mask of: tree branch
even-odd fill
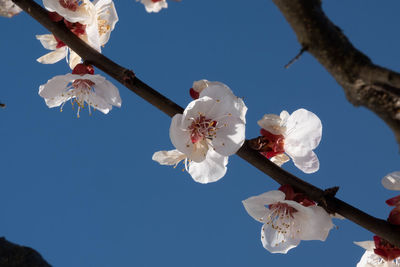
[[[328,71],[336,80],[343,89],[349,102],[356,106],[363,106],[374,112],[390,126],[394,133],[397,141],[400,145],[400,74],[391,70],[376,65],[365,55],[354,47],[343,33],[340,28],[333,24],[325,14],[322,9],[321,4],[321,0],[272,0],[283,14],[296,34],[299,42],[302,47],[307,47],[307,51],[311,53]]]
[[[130,71],[120,66],[93,49],[67,29],[64,24],[51,21],[45,10],[32,0],[12,0],[36,20],[58,37],[62,41],[81,56],[85,61],[89,62],[114,78],[129,89],[149,102],[171,117],[176,114],[183,112],[183,108],[162,95],[141,81]],[[350,220],[370,231],[382,237],[395,245],[400,247],[400,226],[393,225],[383,220],[375,218],[340,200],[334,197],[330,194],[298,178],[279,167],[255,151],[251,149],[247,141],[236,154],[261,171],[269,176],[280,184],[289,184],[297,190],[306,194],[312,199],[325,207],[328,211],[338,213]]]
[[[7,241],[4,237],[0,237],[0,266],[5,267],[20,267],[24,266],[35,267],[51,267],[41,256],[38,252],[28,247],[20,246]]]

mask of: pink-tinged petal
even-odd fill
[[[304,109],[299,109],[292,113],[287,120],[286,126],[285,143],[285,149],[286,151],[290,150],[290,156],[297,156],[301,157],[308,153],[308,151],[315,149],[318,145],[321,139],[322,135],[322,125],[320,119],[313,113]]]
[[[41,43],[43,47],[49,50],[55,50],[57,45],[57,43],[56,39],[55,39],[53,34],[45,34],[41,35],[36,35],[36,37]]]
[[[243,121],[239,118],[235,117],[227,117],[218,121],[216,126],[218,129],[216,132],[216,137],[211,140],[211,146],[220,154],[225,156],[229,156],[236,153],[240,148],[243,144],[245,140],[245,125]]]
[[[302,240],[316,240],[325,241],[328,235],[329,235],[329,231],[334,227],[332,220],[330,216],[322,207],[318,206],[310,206],[309,209],[313,210],[313,215],[305,221],[301,222],[301,230],[298,237]]]
[[[296,167],[303,171],[305,173],[313,173],[319,170],[319,162],[318,158],[314,152],[312,151],[308,151],[308,153],[301,157],[297,156],[294,156],[290,153],[291,151],[286,150],[286,153],[292,158],[294,163]]]
[[[152,157],[152,160],[157,161],[159,164],[164,165],[175,165],[175,167],[178,163],[186,158],[186,155],[182,153],[177,150],[171,150],[169,151],[159,151],[154,153]]]
[[[217,153],[211,149],[208,152],[207,157],[203,161],[198,163],[193,161],[189,163],[188,173],[189,173],[195,181],[204,184],[218,181],[220,179],[224,176],[227,170],[228,157],[223,156]]]
[[[382,180],[382,184],[386,189],[391,190],[400,190],[400,173],[398,170],[397,172],[393,172],[385,176]]]
[[[257,122],[258,124],[261,128],[266,130],[275,135],[282,135],[285,133],[286,127],[282,126],[281,123],[281,119],[278,115],[272,114],[265,114],[262,119]]]
[[[272,191],[266,192],[257,196],[254,196],[242,201],[243,204],[248,214],[256,220],[260,222],[263,222],[263,220],[268,213],[269,209],[265,207],[276,202],[283,201],[285,198],[285,194],[282,192],[278,190],[274,190]]]
[[[64,58],[65,58],[67,52],[66,51],[66,47],[62,47],[55,50],[46,54],[43,56],[37,59],[38,62],[44,64],[53,64],[59,61]]]
[[[274,253],[278,253],[285,254],[291,249],[295,247],[300,243],[300,239],[296,238],[293,238],[289,235],[284,235],[274,229],[268,225],[265,224],[262,228],[261,231],[261,240],[264,248],[268,250],[269,252]]]
[[[112,105],[119,107],[121,107],[122,100],[121,100],[118,88],[110,82],[109,81],[104,79],[102,82],[99,78],[103,76],[97,75],[91,75],[94,76],[91,80],[95,82],[94,89],[97,95],[98,95],[103,98],[106,102]]]
[[[52,12],[56,12],[70,22],[80,22],[83,24],[87,24],[85,23],[91,19],[89,10],[94,7],[92,3],[88,0],[83,0],[83,2],[75,11],[62,7],[59,0],[43,0],[43,4],[48,11]]]

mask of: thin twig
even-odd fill
[[[285,65],[284,68],[287,69],[295,62],[300,58],[305,51],[307,51],[307,48],[306,47],[302,47],[298,54]]]

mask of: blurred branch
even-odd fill
[[[32,0],[12,0],[18,5],[40,23],[76,52],[87,62],[97,67],[114,78],[129,89],[149,102],[171,117],[176,114],[183,112],[183,108],[162,95],[138,79],[132,72],[120,66],[90,47],[83,41],[68,30],[63,23],[56,23],[51,21],[46,11]],[[400,247],[400,227],[390,224],[384,220],[375,218],[336,198],[332,195],[302,180],[279,167],[255,151],[251,149],[247,141],[236,154],[261,171],[269,176],[280,184],[289,184],[297,190],[306,194],[315,201],[323,205],[328,211],[338,213],[359,225],[394,244]]]
[[[20,246],[7,241],[4,237],[0,237],[0,267],[22,267],[26,266],[27,267],[51,267],[41,256],[38,252],[28,247]]]
[[[354,47],[343,33],[339,27],[332,23],[322,10],[321,4],[321,0],[272,0],[283,14],[296,34],[299,42],[302,47],[307,47],[307,51],[313,55],[330,73],[343,88],[349,102],[356,106],[363,106],[371,110],[387,123],[392,129],[399,144],[400,144],[400,74],[391,70],[376,65],[364,54]]]
[[[0,107],[3,108],[7,107],[6,106],[6,104],[2,103],[0,103]]]

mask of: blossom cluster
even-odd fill
[[[242,98],[236,96],[226,84],[216,81],[200,80],[194,82],[189,91],[192,100],[181,114],[174,115],[169,128],[169,136],[175,149],[155,152],[151,158],[162,165],[171,165],[175,167],[181,162],[195,182],[205,184],[218,181],[227,173],[228,158],[239,151],[245,141],[245,131],[247,107]],[[325,209],[306,195],[289,185],[283,185],[277,190],[270,191],[249,198],[243,201],[244,208],[250,216],[263,224],[261,231],[261,242],[264,248],[272,253],[286,253],[299,244],[301,240],[316,240],[325,241],[333,226],[332,217]],[[77,116],[80,117],[80,111],[87,106],[90,114],[92,109],[107,114],[113,106],[120,107],[122,102],[117,87],[100,75],[94,74],[94,67],[82,60],[81,56],[67,46],[63,41],[53,34],[45,34],[35,36],[49,52],[36,60],[44,64],[53,64],[65,58],[72,73],[55,76],[39,87],[39,93],[49,108],[60,107],[61,112],[67,101],[77,105]],[[291,159],[296,167],[305,173],[313,173],[319,170],[320,162],[314,151],[320,143],[322,136],[322,122],[313,112],[301,108],[290,113],[284,110],[279,115],[265,114],[258,122],[261,136],[249,141],[251,147],[279,167]],[[112,0],[42,0],[51,20],[62,23],[75,35],[99,52],[108,42],[118,20],[118,16]],[[366,250],[357,266],[400,266],[400,249],[378,236],[374,236],[374,241],[355,242]],[[390,224],[400,225],[400,195],[385,202],[394,207],[387,220]],[[393,190],[400,190],[400,171],[386,176],[382,181],[383,187]],[[157,12],[168,6],[166,0],[135,0],[143,3],[147,12]],[[12,16],[21,11],[10,0],[0,0],[0,16]]]

